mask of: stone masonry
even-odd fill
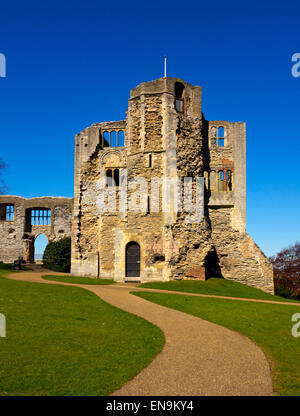
[[[22,197],[16,196],[0,195],[0,261],[8,263],[12,262],[20,256],[24,258],[26,262],[34,262],[34,243],[39,234],[43,234],[47,237],[48,241],[56,241],[71,234],[73,199],[60,197],[43,197],[27,199]]]
[[[273,293],[273,271],[270,262],[246,232],[246,142],[245,122],[207,121],[202,112],[201,87],[193,86],[178,78],[163,78],[141,84],[131,91],[126,120],[92,124],[75,137],[75,182],[72,233],[72,275],[111,278],[121,282],[129,280],[148,281],[155,280],[166,281],[170,279],[222,277],[244,283]],[[167,213],[161,209],[157,212],[151,208],[156,204],[162,205],[162,196],[151,189],[151,180],[165,178],[184,181],[185,177],[203,177],[205,182],[204,193],[204,216],[201,221],[188,223],[186,211],[175,210],[173,206]],[[144,178],[148,186],[148,191],[143,193],[144,208],[137,212],[127,209],[119,210],[123,203],[120,192],[121,187],[127,187],[129,202],[139,187],[139,178]],[[116,209],[104,212],[99,209],[100,183],[106,183],[107,191],[116,194]],[[192,197],[195,201],[196,186],[193,179]],[[176,191],[172,195],[174,201]]]

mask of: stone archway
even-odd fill
[[[204,264],[205,268],[206,279],[210,278],[211,277],[223,278],[223,277],[220,266],[220,262],[215,248],[212,249],[214,250],[209,251],[206,256]]]
[[[34,242],[34,253],[33,251],[34,258],[34,262],[38,261],[42,261],[43,254],[46,247],[49,241],[48,237],[43,233],[40,233],[35,237]]]

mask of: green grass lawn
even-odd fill
[[[294,313],[300,313],[300,307],[295,306],[257,303],[231,300],[196,297],[185,295],[143,292],[133,292],[135,295],[156,303],[188,313],[239,332],[252,340],[263,349],[272,366],[272,375],[274,388],[277,395],[300,395],[300,338],[294,338],[291,333],[292,323],[291,318]]]
[[[224,279],[216,278],[211,278],[205,281],[195,281],[189,280],[162,282],[150,282],[139,285],[139,287],[168,290],[185,292],[224,296],[256,299],[277,301],[286,302],[298,302],[297,300],[293,300],[269,294],[259,289],[236,282]]]
[[[98,279],[85,277],[73,276],[61,276],[49,275],[45,275],[41,277],[46,280],[61,282],[68,283],[82,284],[89,285],[110,285],[115,283],[115,281],[111,279]]]
[[[8,273],[10,266],[0,265],[0,312],[6,316],[6,338],[0,338],[0,395],[106,395],[117,389],[143,369],[156,355],[161,350],[164,343],[164,335],[159,328],[141,318],[111,306],[89,291],[76,287],[24,282],[6,279],[2,276]]]

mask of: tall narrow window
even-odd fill
[[[146,213],[147,215],[150,214],[150,198],[151,197],[147,196],[147,202]]]
[[[184,99],[183,94],[184,96],[184,86],[182,83],[178,82],[176,82],[175,85],[175,108],[177,112],[179,112],[183,113],[184,109]]]
[[[6,221],[14,221],[14,205],[10,204],[8,205],[6,205]]]
[[[224,147],[224,136],[225,138],[224,133],[224,127],[220,126],[218,129],[218,146],[223,147]]]
[[[211,144],[213,145],[217,144],[216,143],[217,134],[216,127],[212,127],[210,131]]]
[[[110,169],[109,168],[106,172],[106,185],[108,186],[112,186],[112,170]]]
[[[110,136],[111,140],[110,141],[110,147],[117,147],[117,135],[116,131],[112,131],[111,133],[110,131]]]
[[[124,147],[124,132],[125,131],[122,130],[118,131],[118,147]]]
[[[224,189],[224,173],[223,171],[219,171],[218,176],[219,174],[218,179],[218,191],[223,191]]]
[[[107,131],[106,130],[103,134],[103,147],[109,147],[110,145],[110,133]]]
[[[226,175],[226,181],[227,189],[228,191],[232,191],[232,172],[229,170],[227,170]]]
[[[152,154],[149,154],[149,168],[152,168]]]
[[[119,186],[119,169],[114,169],[113,175],[115,184],[115,186]]]

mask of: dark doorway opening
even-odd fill
[[[219,278],[223,278],[223,277],[219,263],[220,263],[215,248],[213,250],[208,253],[205,259],[205,264],[206,279],[213,277]]]
[[[126,249],[126,278],[129,277],[131,278],[136,277],[140,277],[140,247],[138,243],[134,242],[131,242],[127,244]]]

